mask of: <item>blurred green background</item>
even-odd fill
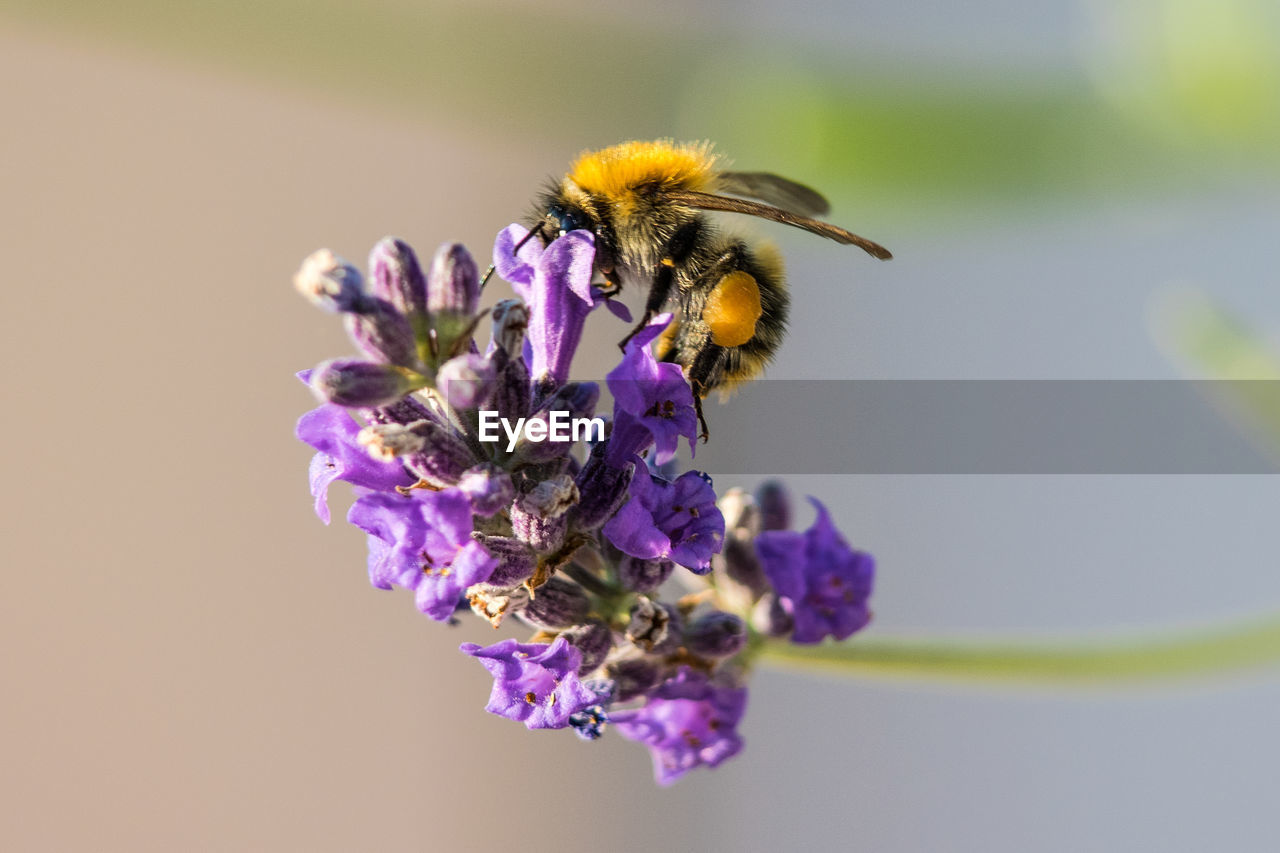
[[[742,162],[767,163],[788,174],[809,175],[838,197],[861,199],[881,216],[910,217],[1054,195],[1066,204],[1144,189],[1200,187],[1250,171],[1274,175],[1280,149],[1280,23],[1275,5],[1264,0],[1124,0],[1112,3],[1040,3],[1009,11],[994,4],[951,11],[921,3],[894,13],[872,4],[709,4],[541,3],[283,2],[172,3],[128,0],[109,4],[81,2],[3,3],[15,20],[253,79],[416,120],[446,123],[531,146],[577,150],[630,137],[712,138]]]
[[[881,265],[800,233],[755,226],[787,252],[796,322],[771,378],[980,379],[1167,379],[1187,374],[1274,378],[1273,332],[1280,310],[1280,6],[1263,0],[1068,0],[941,2],[519,2],[1,2],[0,244],[6,264],[0,344],[8,365],[3,543],[8,589],[0,603],[3,787],[0,845],[7,849],[416,850],[836,849],[998,851],[1274,849],[1278,686],[1267,676],[1114,694],[989,693],[831,682],[771,671],[756,674],[742,757],[666,791],[653,788],[644,751],[613,737],[588,747],[564,733],[532,733],[482,713],[489,678],[453,647],[486,635],[425,624],[405,598],[368,589],[361,536],[315,522],[304,486],[308,451],[291,440],[292,422],[311,402],[291,372],[348,350],[339,327],[292,294],[288,278],[303,256],[325,244],[355,260],[389,232],[429,253],[439,241],[464,240],[478,253],[578,151],[636,137],[709,138],[742,169],[772,170],[829,194],[836,222],[890,246],[897,258]],[[1274,554],[1275,477],[848,477],[797,477],[791,485],[825,500],[852,540],[880,558],[874,631],[1053,632],[1193,622],[1259,612],[1280,601]],[[619,329],[595,321],[578,364],[607,370]],[[710,413],[728,441],[741,411],[731,402]]]

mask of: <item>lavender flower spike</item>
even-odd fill
[[[530,729],[565,728],[571,716],[597,702],[599,696],[579,680],[577,673],[581,663],[581,653],[563,637],[559,637],[551,644],[521,644],[512,638],[484,648],[474,643],[462,643],[460,650],[479,659],[495,680],[486,711],[523,723]]]
[[[746,678],[758,654],[851,633],[866,623],[874,562],[840,539],[823,507],[808,532],[786,531],[791,504],[781,488],[763,491],[758,503],[739,489],[718,502],[709,477],[694,470],[679,474],[674,460],[684,439],[694,451],[699,428],[694,395],[679,365],[658,362],[651,349],[673,322],[673,314],[658,315],[628,339],[620,362],[606,377],[614,398],[611,432],[565,437],[553,425],[594,414],[601,388],[594,382],[568,381],[588,313],[603,303],[625,319],[623,307],[592,285],[596,235],[580,229],[515,245],[530,232],[513,224],[495,240],[495,268],[520,294],[493,307],[493,338],[485,350],[475,340],[480,285],[475,262],[461,245],[445,244],[424,268],[408,245],[388,237],[374,248],[367,278],[330,252],[309,258],[296,283],[306,298],[340,315],[363,358],[337,358],[298,375],[326,404],[301,418],[297,435],[317,449],[310,475],[317,513],[328,523],[327,491],[336,478],[356,486],[348,520],[367,535],[369,579],[377,589],[409,588],[420,611],[436,621],[458,624],[468,608],[492,627],[522,622],[537,633],[488,645],[462,644],[494,677],[486,710],[536,729],[570,728],[592,741],[613,722],[622,736],[648,746],[658,784],[668,785],[696,767],[715,767],[743,749],[737,729],[747,702]],[[479,441],[490,410],[507,420],[508,450]],[[701,576],[712,572],[702,585],[685,576],[679,592],[663,586],[678,564]]]

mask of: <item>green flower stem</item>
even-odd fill
[[[1101,686],[1191,678],[1280,663],[1280,613],[1262,618],[1206,629],[1146,634],[1123,639],[1092,638],[1067,642],[869,637],[805,647],[778,640],[766,640],[758,649],[760,661],[779,666],[903,681],[1040,686]]]

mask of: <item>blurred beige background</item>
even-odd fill
[[[567,733],[533,733],[482,712],[490,678],[455,646],[490,636],[475,623],[450,631],[419,617],[406,597],[368,588],[361,535],[316,521],[305,485],[309,451],[292,440],[293,420],[312,403],[292,372],[348,350],[338,324],[294,295],[288,279],[302,256],[323,245],[359,261],[378,238],[393,232],[427,253],[442,240],[463,240],[483,256],[491,239],[579,149],[634,136],[716,137],[744,168],[769,168],[831,189],[839,221],[892,246],[899,259],[873,268],[802,236],[780,234],[797,286],[797,333],[771,376],[899,378],[1163,378],[1176,375],[1145,333],[1149,302],[1178,282],[1203,286],[1263,323],[1278,317],[1273,25],[1266,4],[1228,3],[1238,29],[1196,39],[1192,4],[1040,2],[1014,14],[991,2],[967,11],[817,3],[794,15],[768,2],[688,11],[662,3],[647,17],[623,5],[415,4],[157,4],[0,3],[0,234],[6,398],[2,560],[9,581],[0,603],[0,847],[16,850],[522,850],[779,849],[784,846],[877,850],[1269,850],[1276,833],[1275,675],[1112,695],[994,693],[832,682],[768,671],[757,674],[741,758],[664,790],[653,786],[645,750],[612,736],[588,746]],[[792,485],[827,500],[851,537],[880,556],[876,629],[1056,631],[1177,623],[1250,613],[1280,602],[1274,567],[1275,478],[807,477]],[[1168,42],[1124,42],[1153,18],[1165,22]],[[592,329],[591,346],[610,359],[613,331]],[[851,76],[858,67],[878,69],[860,98]],[[1238,93],[1227,105],[1214,97],[1209,77]]]

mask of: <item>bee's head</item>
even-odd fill
[[[570,203],[562,201],[555,201],[548,205],[545,215],[546,224],[544,231],[549,238],[553,239],[574,230],[594,230],[594,222],[582,209]]]
[[[551,186],[537,199],[529,223],[545,246],[561,236],[575,230],[584,230],[594,234],[597,268],[604,270],[612,270],[616,253],[614,249],[615,241],[609,215],[593,199],[569,183]]]

